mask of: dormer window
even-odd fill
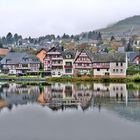
[[[72,57],[69,53],[68,55],[67,53],[66,58],[71,58]]]

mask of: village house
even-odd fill
[[[124,77],[126,76],[127,64],[127,58],[125,53],[92,53],[88,51],[84,50],[80,51],[82,52],[77,52],[76,59],[75,57],[74,63],[74,67],[75,75],[93,75],[95,77],[107,76],[112,77]]]
[[[92,74],[93,70],[92,57],[92,53],[88,51],[83,49],[84,50],[79,51],[81,52],[77,51],[76,56],[74,62],[74,75],[92,75],[93,73]]]
[[[8,54],[9,50],[10,49],[4,48],[0,48],[0,60],[6,56]]]
[[[87,50],[83,49],[79,51],[76,52],[71,50],[63,50],[63,47],[53,47],[48,51],[46,52],[46,56],[44,60],[44,70],[51,73],[52,77],[71,76],[77,76],[88,75],[96,77],[106,76],[111,77],[124,77],[126,76],[127,64],[127,57],[126,53],[93,53]]]
[[[42,64],[44,63],[44,59],[46,55],[47,49],[43,48],[41,49],[36,53],[36,57],[39,59]]]
[[[73,61],[74,63],[75,53],[76,55],[75,51],[71,50],[65,50],[63,53],[63,75],[69,76],[73,76],[74,72]]]
[[[1,60],[2,70],[3,72],[9,74],[13,74],[26,73],[28,71],[39,71],[40,66],[40,62],[37,57],[26,53],[14,52],[10,52]]]
[[[64,50],[63,47],[56,46],[58,47],[53,47],[46,52],[46,55],[43,61],[44,63],[44,70],[51,73],[52,77],[59,77],[63,75],[68,76],[72,76],[74,73],[73,64],[75,56],[75,51],[71,50]]]
[[[47,51],[46,56],[44,59],[44,70],[51,73],[52,77],[59,77],[63,75],[63,57],[62,53],[63,51],[63,47],[52,47],[51,49]]]

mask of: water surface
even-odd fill
[[[1,83],[0,86],[0,108],[1,106],[0,115],[0,139],[3,140],[46,140],[140,140],[140,94],[139,90],[128,90],[126,84],[120,84],[84,83],[74,84],[68,83],[64,84],[54,83],[44,87],[40,86],[29,86],[12,83],[13,84]]]

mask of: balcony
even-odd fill
[[[80,69],[92,69],[92,66],[82,65],[83,66],[75,65],[75,68]]]
[[[108,68],[109,70],[110,66],[109,64],[93,64],[93,69],[102,68],[100,69],[107,68]]]
[[[73,68],[73,66],[71,65],[65,65],[64,68]]]
[[[89,60],[78,60],[74,63],[81,63],[90,64],[93,63]]]
[[[63,63],[52,63],[52,66],[63,66]]]
[[[16,70],[30,70],[32,68],[30,67],[16,67]]]
[[[55,54],[59,55],[61,53],[59,52],[48,52],[47,55],[55,55]]]
[[[55,60],[63,60],[63,58],[61,57],[53,57],[50,59]]]

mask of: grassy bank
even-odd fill
[[[19,77],[13,76],[0,76],[0,80],[3,81],[19,81],[23,82],[21,81],[28,83],[28,82],[33,84],[34,83],[39,83],[43,81],[44,83],[47,82],[94,82],[109,83],[123,83],[136,82],[140,82],[140,76],[139,74],[137,75],[129,76],[125,78],[112,78],[106,77],[98,78],[85,76],[83,77],[58,77],[60,78],[50,77],[42,78],[39,76],[23,76]]]
[[[0,81],[34,81],[32,82],[37,81],[44,81],[47,79],[43,78],[39,77],[41,76],[18,76],[4,75],[0,75]]]
[[[128,77],[124,78],[115,78],[105,77],[99,78],[84,76],[86,77],[61,77],[59,78],[51,77],[45,79],[49,82],[95,82],[110,83],[121,83],[136,82],[140,82],[140,75],[136,75]]]

